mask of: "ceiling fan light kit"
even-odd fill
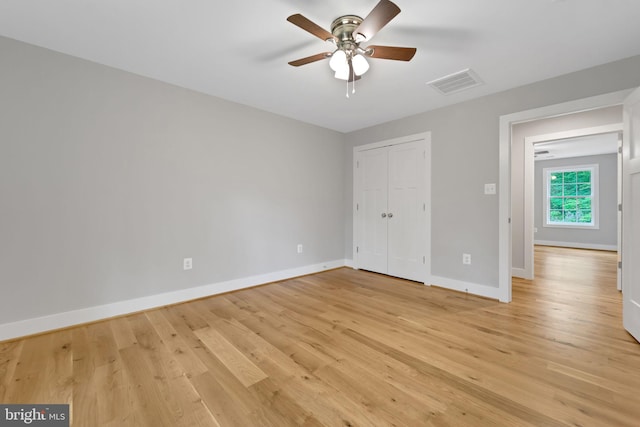
[[[354,73],[358,76],[360,76],[367,72],[370,66],[369,65],[364,56],[360,54],[356,54],[352,59],[352,63],[354,71]]]
[[[360,44],[371,39],[374,35],[395,17],[400,11],[399,7],[389,0],[381,0],[365,19],[355,15],[345,15],[333,20],[330,33],[300,14],[291,15],[287,20],[320,39],[334,43],[337,48],[332,52],[327,52],[289,62],[293,66],[299,66],[329,58],[329,66],[334,73],[334,77],[341,80],[345,80],[349,83],[357,80],[369,70],[370,66],[366,57],[372,58],[409,61],[414,57],[416,48],[377,46],[362,47]]]
[[[342,67],[343,63],[345,63],[346,65],[347,60],[347,56],[345,52],[341,50],[336,50],[332,55],[329,63],[330,67],[333,71],[338,72]]]

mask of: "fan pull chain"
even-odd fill
[[[355,94],[355,80],[356,82],[355,75],[355,70],[352,65],[350,68],[351,72],[352,88],[352,93]]]
[[[352,67],[350,71],[351,71],[350,79],[347,79],[346,85],[347,84],[346,98],[350,98],[349,93],[349,80],[352,80],[352,94],[355,94],[355,72]]]

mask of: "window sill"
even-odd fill
[[[570,229],[591,230],[596,230],[600,229],[598,224],[590,225],[570,224],[568,223],[566,224],[543,224],[543,227],[548,228],[557,228]]]

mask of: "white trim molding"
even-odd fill
[[[516,267],[512,268],[512,276],[515,277],[524,279],[528,280],[532,280],[527,270],[522,268],[514,268]]]
[[[499,288],[470,282],[463,281],[437,276],[431,276],[431,281],[430,285],[433,286],[475,295],[502,301]]]
[[[337,260],[318,264],[306,266],[212,284],[137,298],[104,305],[96,306],[34,318],[26,319],[0,325],[0,341],[8,340],[26,336],[101,320],[188,301],[219,294],[316,273],[327,270],[346,266],[349,260]]]
[[[609,251],[617,251],[618,249],[617,245],[594,244],[588,243],[566,242],[557,241],[539,240],[535,240],[535,245],[546,246],[564,247],[569,248],[587,249]]]

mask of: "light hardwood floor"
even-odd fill
[[[615,288],[616,253],[540,247],[536,249],[536,281],[514,280],[512,303],[508,304],[345,268],[84,326],[0,344],[0,403],[71,403],[73,426],[459,426],[640,426],[640,347],[621,326],[621,296]]]

